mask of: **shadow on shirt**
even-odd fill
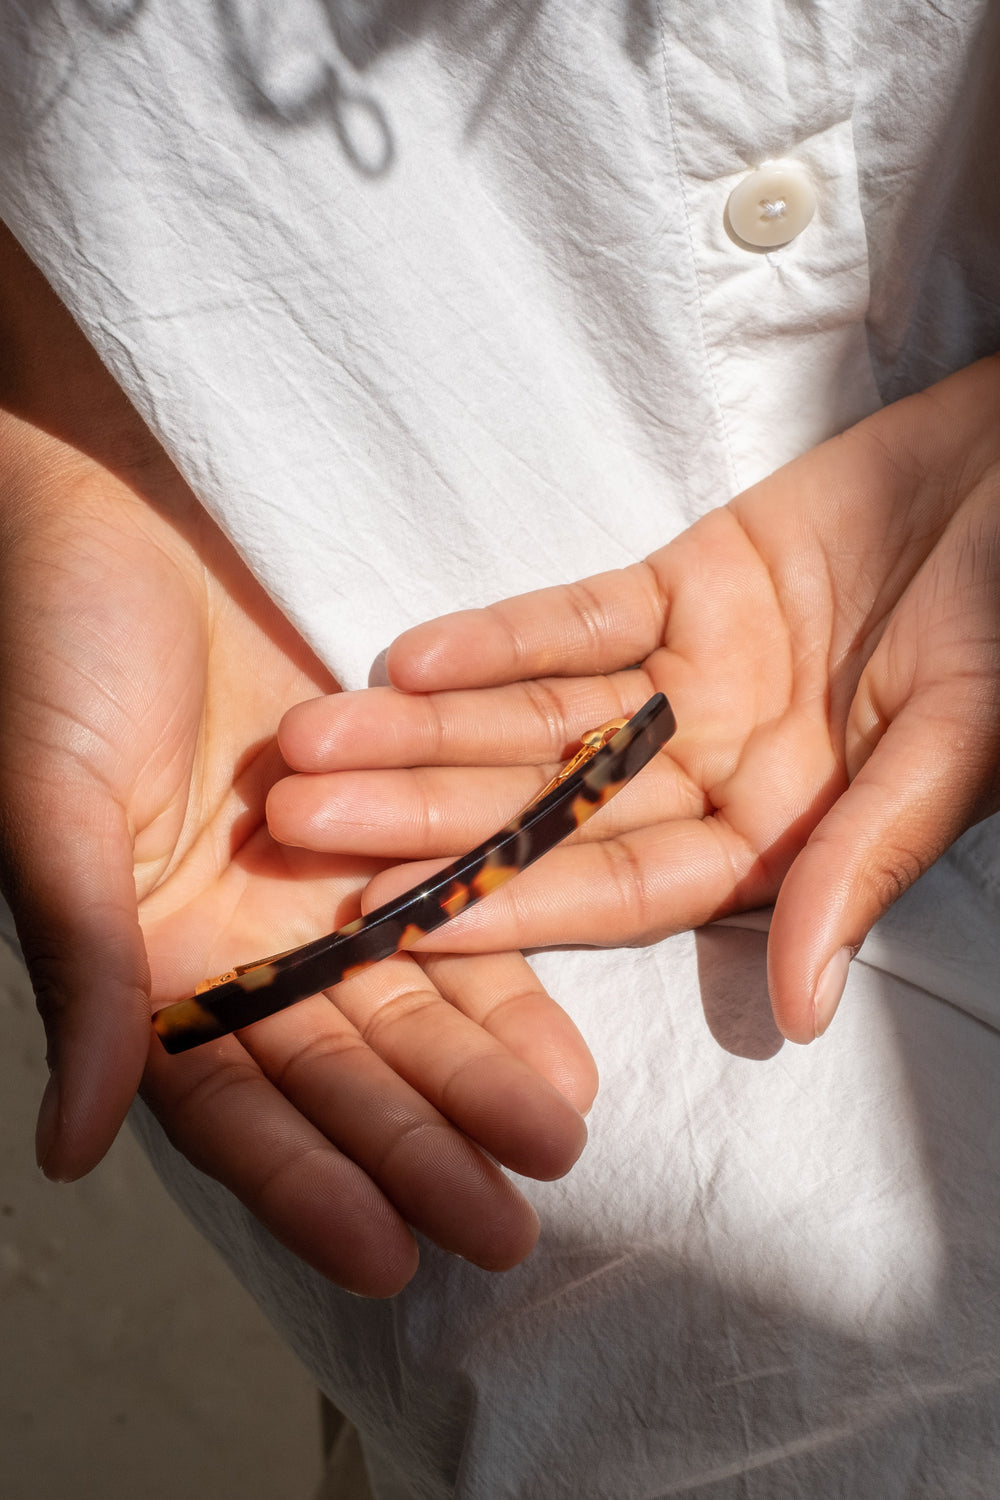
[[[265,119],[294,128],[326,116],[349,162],[362,176],[380,177],[391,169],[396,151],[394,134],[386,110],[364,77],[384,55],[431,36],[481,74],[483,79],[465,127],[467,137],[475,136],[542,15],[548,0],[302,0],[275,8],[261,0],[216,0],[215,11],[235,80],[250,110]],[[652,54],[659,36],[653,0],[606,0],[611,24],[632,61],[641,66]],[[76,0],[85,18],[108,34],[139,23],[142,13],[159,0]]]

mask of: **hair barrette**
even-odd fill
[[[399,951],[411,948],[418,940],[490,894],[576,830],[623,788],[656,754],[675,731],[675,719],[665,695],[656,694],[630,720],[617,719],[581,737],[581,747],[534,799],[493,836],[418,886],[338,930],[305,945],[234,968],[199,985],[194,996],[160,1009],[153,1017],[153,1027],[168,1052],[179,1053],[242,1028],[334,985]]]

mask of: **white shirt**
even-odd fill
[[[743,487],[877,407],[998,345],[996,166],[995,10],[978,2],[666,4],[661,0],[546,0],[530,5],[232,0],[127,6],[104,0],[0,10],[0,208],[184,474],[274,596],[347,687],[363,685],[372,660],[401,628],[437,613],[636,560]],[[341,1293],[279,1248],[233,1199],[174,1155],[147,1114],[137,1122],[159,1171],[362,1433],[379,1500],[407,1497],[780,1497],[987,1495],[998,1489],[997,1109],[1000,928],[996,829],[985,824],[896,907],[855,963],[838,1023],[818,1047],[781,1047],[767,1009],[759,918],[673,939],[641,952],[544,955],[538,967],[592,1044],[603,1079],[585,1158],[563,1184],[522,1184],[543,1217],[543,1242],[524,1268],[495,1278],[426,1246],[416,1282],[394,1302],[374,1305]],[[786,246],[758,252],[732,237],[726,211],[732,189],[775,158],[795,162],[816,192],[815,218]]]

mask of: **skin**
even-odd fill
[[[221,1042],[169,1059],[150,1030],[150,1012],[231,965],[306,941],[357,915],[361,885],[385,863],[377,857],[291,849],[272,840],[265,823],[266,795],[286,773],[274,729],[291,704],[337,686],[260,589],[10,236],[2,234],[0,255],[0,883],[14,913],[46,1030],[52,1076],[40,1112],[37,1144],[41,1166],[55,1180],[75,1179],[92,1168],[111,1142],[139,1087],[178,1150],[233,1191],[282,1242],[336,1283],[369,1296],[392,1295],[413,1275],[419,1254],[410,1227],[489,1269],[509,1268],[530,1252],[539,1228],[535,1212],[496,1164],[545,1180],[565,1173],[581,1151],[596,1078],[584,1042],[517,953],[419,961],[403,955],[323,995]]]
[[[273,787],[267,809],[273,834],[291,846],[423,862],[469,847],[532,795],[581,730],[638,707],[655,689],[671,698],[680,728],[658,759],[576,838],[420,946],[470,952],[514,944],[641,944],[739,910],[775,904],[769,939],[769,982],[776,1023],[790,1040],[809,1043],[830,1024],[851,960],[874,922],[962,831],[1000,806],[1000,359],[993,357],[880,412],[717,509],[642,564],[418,626],[395,641],[386,661],[391,687],[306,702],[285,716],[278,739],[293,774]],[[426,865],[381,873],[365,891],[368,908],[406,888]]]

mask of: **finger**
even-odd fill
[[[479,956],[429,955],[421,960],[421,966],[440,993],[559,1091],[582,1116],[593,1104],[598,1085],[597,1070],[585,1041],[569,1016],[546,992],[523,957],[513,952]],[[571,1147],[580,1127],[568,1120],[567,1136]]]
[[[618,671],[611,675],[525,681],[483,691],[440,692],[417,697],[385,687],[309,700],[287,711],[279,728],[279,747],[289,768],[303,773],[425,765],[466,766],[539,764],[558,759],[583,733],[611,719],[634,713],[656,689],[642,671]]]
[[[124,816],[96,781],[61,767],[58,787],[22,763],[4,766],[4,785],[9,788],[0,816],[4,890],[15,919],[47,1037],[50,1078],[39,1114],[36,1148],[40,1166],[53,1180],[74,1181],[97,1164],[113,1140],[138,1089],[147,1051],[150,1013],[148,967],[138,922],[130,839]]]
[[[269,833],[280,843],[321,852],[409,858],[423,858],[472,847],[500,827],[542,788],[552,773],[546,769],[514,767],[500,771],[493,768],[432,768],[413,770],[332,773],[287,777],[270,789],[266,811]]]
[[[283,1245],[336,1284],[361,1295],[376,1297],[395,1295],[411,1278],[418,1263],[417,1247],[401,1216],[362,1168],[341,1151],[269,1081],[235,1038],[226,1039],[174,1059],[153,1043],[142,1093],[175,1147],[200,1170],[227,1186]]]
[[[480,953],[568,944],[616,946],[646,943],[716,918],[737,907],[768,904],[791,855],[778,846],[762,855],[716,816],[699,821],[687,817],[598,842],[562,845],[482,900],[419,941],[414,952]],[[374,878],[363,892],[362,907],[366,913],[439,871],[442,861],[392,867]]]
[[[523,1007],[521,1023],[512,1009],[509,1026],[514,1030],[542,1006],[546,996],[526,963],[513,954],[491,979],[487,961],[444,971],[453,993],[461,995],[469,1015],[447,1002],[413,958],[401,954],[338,986],[331,994],[336,1006],[378,1056],[438,1111],[504,1165],[525,1176],[546,1180],[565,1174],[578,1157],[587,1136],[582,1118],[565,1096],[481,1023],[497,1016],[504,999],[509,999],[513,1008]]]
[[[454,1113],[476,1124],[476,1110],[490,1123],[480,1104],[469,1108],[460,1074],[466,1068],[471,1078],[483,1050],[453,1061],[433,1054],[455,1052],[452,1039],[434,1008],[449,1009],[409,959],[381,966],[391,972],[377,1044],[389,1054],[383,1059],[330,1000],[318,996],[246,1030],[242,1039],[269,1078],[312,1124],[370,1177],[403,1218],[442,1247],[489,1269],[506,1269],[522,1260],[535,1243],[539,1226],[533,1209],[494,1163],[430,1101],[435,1097],[451,1103]],[[583,1124],[565,1100],[540,1078],[533,1089],[524,1084],[530,1070],[497,1050],[494,1074],[486,1063],[478,1080],[485,1091],[527,1106],[537,1124],[545,1112],[531,1106],[543,1090],[550,1114],[573,1118],[576,1133]],[[422,1083],[428,1098],[392,1065],[408,1046],[420,1055],[406,1057],[407,1071]]]
[[[469,850],[494,833],[536,797],[562,762],[552,762],[537,768],[421,768],[414,770],[333,773],[287,777],[272,789],[266,809],[271,836],[281,843],[314,851],[393,859],[425,859]],[[675,817],[701,812],[705,799],[668,755],[659,755],[637,778],[573,836],[575,842],[605,838]]]
[[[643,659],[658,642],[667,610],[654,571],[642,563],[560,587],[542,589],[477,610],[459,612],[416,627],[402,635],[390,646],[385,664],[390,681],[405,692],[416,692],[504,683],[530,677],[611,672]]]
[[[918,693],[890,724],[857,776],[819,825],[789,871],[777,898],[769,939],[769,983],[776,1022],[788,1039],[805,1044],[825,1032],[843,995],[850,961],[877,920],[968,826],[996,806],[997,746],[1000,742],[1000,718],[993,709],[989,726],[976,711],[975,700],[985,703],[996,692],[986,680],[969,695],[967,679],[957,693],[948,689]]]

